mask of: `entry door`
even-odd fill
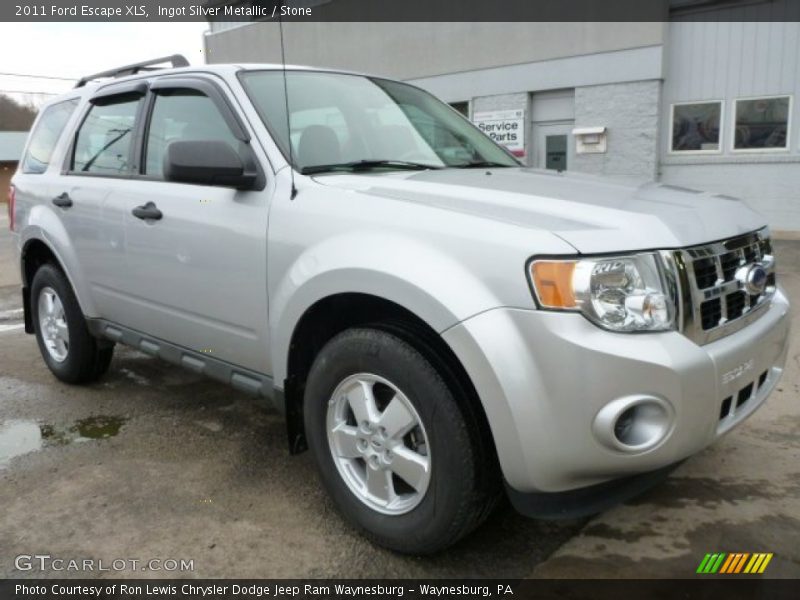
[[[222,113],[219,97],[188,88],[160,89],[153,97],[149,126],[143,140],[144,154],[142,178],[129,183],[130,194],[115,197],[123,207],[126,243],[127,281],[121,284],[126,308],[124,325],[198,352],[263,373],[267,373],[268,339],[266,249],[267,214],[270,186],[263,190],[241,191],[228,187],[184,184],[165,181],[163,175],[163,159],[170,142],[190,140],[219,140],[241,149],[241,141],[230,127],[233,112]],[[134,210],[150,202],[161,213],[156,218],[145,216],[153,210]]]
[[[571,132],[573,128],[573,122],[560,122],[556,123],[534,123],[534,165],[538,168],[565,171],[569,169],[574,155],[574,140]]]
[[[127,266],[126,281],[120,283],[124,293],[124,325],[189,349],[263,373],[267,370],[267,308],[266,251],[267,205],[261,192],[243,192],[228,188],[142,181],[135,183],[136,193],[115,198],[124,208]],[[157,221],[134,216],[133,210],[150,200],[163,215]]]
[[[103,96],[93,98],[74,139],[66,174],[58,176],[58,182],[53,191],[53,203],[57,205],[71,237],[72,247],[78,259],[80,274],[88,288],[97,313],[92,315],[116,321],[121,313],[115,294],[120,282],[126,279],[122,212],[113,209],[113,200],[128,187],[136,117],[141,108],[143,93],[131,93],[128,84],[107,88]],[[116,88],[121,92],[117,95],[113,95]]]

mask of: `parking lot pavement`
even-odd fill
[[[767,576],[800,576],[800,442],[799,438],[800,348],[794,335],[788,368],[771,401],[746,424],[679,468],[665,483],[635,501],[588,520],[538,522],[518,516],[506,503],[472,536],[439,556],[420,558],[398,556],[373,546],[344,524],[318,484],[309,455],[287,456],[283,420],[263,403],[218,384],[119,346],[107,377],[90,387],[72,387],[56,382],[43,365],[34,340],[19,328],[0,331],[0,524],[0,576],[39,577],[39,571],[14,571],[15,556],[39,553],[69,559],[193,560],[192,573],[123,570],[101,572],[98,576],[269,577],[608,577],[691,576],[706,552],[775,552]],[[778,244],[780,279],[800,307],[800,242]],[[0,290],[0,312],[15,304],[19,288],[7,285]],[[19,325],[20,315],[6,314],[0,325]],[[0,254],[8,251],[7,233],[1,232]],[[50,572],[44,575],[76,577],[87,573]],[[0,257],[2,269],[11,263]]]

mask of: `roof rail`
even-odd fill
[[[86,76],[79,79],[75,86],[76,88],[85,86],[90,81],[105,77],[110,77],[114,78],[132,75],[145,70],[152,70],[152,66],[170,62],[172,67],[186,67],[190,66],[189,62],[182,54],[173,55],[132,64],[101,72]]]

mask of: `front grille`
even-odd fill
[[[718,278],[717,271],[717,262],[712,258],[703,258],[695,261],[694,266],[695,281],[698,288],[703,289],[711,287],[714,285]]]
[[[681,316],[681,327],[685,334],[701,344],[709,342],[733,332],[753,319],[756,312],[767,304],[775,289],[774,261],[771,244],[766,229],[757,232],[713,243],[680,250],[675,253],[675,260],[681,272],[679,280],[682,287]],[[740,268],[759,263],[768,271],[767,286],[763,293],[752,295],[746,291],[744,283],[736,278]]]
[[[727,396],[722,402],[720,409],[720,422],[735,415],[739,410],[760,393],[767,380],[769,372],[764,370],[759,377],[757,382],[751,382],[743,387],[733,396]]]
[[[748,302],[746,293],[742,291],[738,291],[726,295],[727,315],[728,320],[738,319],[743,314]]]
[[[712,328],[718,324],[721,318],[722,314],[721,302],[720,299],[715,299],[705,302],[701,306],[701,322],[703,330],[707,330]]]

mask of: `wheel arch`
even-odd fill
[[[20,255],[20,270],[22,279],[24,320],[26,333],[34,334],[31,306],[31,286],[36,272],[43,264],[52,264],[62,272],[71,286],[75,290],[74,284],[61,259],[51,245],[39,237],[31,237],[22,244]],[[80,298],[76,294],[79,304],[83,310]]]
[[[24,287],[29,287],[31,282],[27,279],[26,264],[34,256],[45,256],[63,272],[75,294],[80,307],[84,315],[97,316],[89,290],[88,283],[73,244],[73,240],[59,216],[47,205],[37,205],[32,207],[28,215],[27,224],[20,233],[20,256]]]
[[[496,455],[494,441],[484,408],[469,375],[449,345],[433,327],[419,316],[397,303],[376,295],[347,292],[328,296],[317,301],[305,311],[295,326],[288,349],[286,375],[282,397],[285,406],[290,452],[301,453],[306,447],[302,408],[306,379],[315,358],[324,345],[339,333],[354,327],[373,328],[393,334],[412,346],[436,367],[455,396],[463,401],[465,413],[480,444],[489,451],[496,462]]]

